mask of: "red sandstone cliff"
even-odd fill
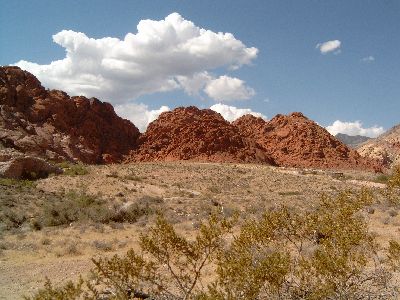
[[[47,91],[33,75],[16,67],[0,67],[0,143],[4,146],[17,149],[21,152],[54,160],[77,160],[87,163],[94,163],[117,162],[134,147],[139,136],[139,131],[132,123],[117,116],[111,104],[102,102],[94,98],[88,99],[84,97],[69,97],[66,93],[56,90]]]

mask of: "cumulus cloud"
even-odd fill
[[[244,115],[249,114],[253,115],[257,117],[262,117],[265,121],[267,118],[266,116],[258,112],[255,112],[248,108],[238,108],[233,106],[229,106],[221,103],[218,103],[211,106],[210,109],[215,111],[221,114],[227,121],[231,122],[239,118]]]
[[[317,50],[318,48],[322,54],[326,54],[333,51],[337,54],[340,53],[341,41],[339,40],[333,40],[322,43],[318,43],[316,46]]]
[[[375,61],[375,60],[374,56],[368,56],[363,58],[362,57],[361,61],[367,63],[371,63],[371,62]]]
[[[207,95],[212,98],[218,101],[225,102],[223,101],[245,100],[250,98],[255,95],[255,91],[251,88],[247,87],[244,81],[237,78],[234,78],[224,75],[216,79],[210,80],[207,84],[204,90]]]
[[[359,135],[365,136],[373,138],[378,136],[383,133],[385,131],[383,127],[373,126],[368,128],[364,128],[362,122],[358,121],[352,122],[343,122],[339,120],[337,120],[331,125],[326,127],[327,130],[333,135],[335,135],[339,133],[350,135],[352,136]]]
[[[156,110],[149,110],[148,106],[142,103],[138,104],[134,103],[126,103],[124,104],[116,105],[115,108],[116,113],[121,117],[129,120],[138,127],[140,132],[144,132],[147,128],[148,124],[158,118],[158,116],[163,112],[171,110],[168,106],[162,106]]]
[[[177,79],[179,83],[186,93],[191,96],[200,96],[200,91],[204,89],[204,88],[208,83],[214,79],[215,78],[206,71],[203,72],[197,73],[196,73],[191,76],[178,76]]]
[[[138,23],[136,33],[128,33],[123,39],[108,37],[96,39],[89,37],[83,33],[70,30],[63,30],[53,36],[53,41],[67,50],[65,58],[43,65],[22,60],[15,64],[36,75],[45,87],[61,89],[73,95],[94,96],[115,104],[122,104],[130,101],[142,95],[181,89],[192,95],[196,95],[204,87],[209,87],[209,96],[221,101],[225,98],[239,97],[238,99],[248,98],[254,93],[250,88],[244,87],[244,83],[238,79],[227,77],[214,78],[207,72],[215,69],[222,70],[237,69],[244,65],[250,65],[257,56],[258,49],[254,47],[247,47],[230,33],[214,32],[197,26],[177,13],[172,13],[163,20],[143,20]],[[234,91],[218,92],[218,86],[223,86]]]

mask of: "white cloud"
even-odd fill
[[[362,58],[361,61],[364,62],[369,63],[375,61],[375,60],[374,56],[369,56]]]
[[[132,100],[142,95],[179,89],[183,89],[188,93],[194,95],[208,83],[213,78],[206,72],[215,69],[236,69],[244,65],[250,65],[257,56],[258,48],[248,47],[230,33],[215,32],[198,27],[190,21],[186,20],[177,13],[172,13],[163,20],[141,20],[137,26],[137,33],[128,33],[123,39],[108,37],[96,39],[88,37],[86,34],[69,30],[63,30],[53,36],[53,41],[66,49],[66,57],[60,60],[54,61],[47,65],[42,65],[22,60],[15,64],[36,75],[45,87],[65,90],[72,95],[79,95],[94,96],[114,104],[121,104]],[[252,93],[250,89],[236,86],[240,81],[233,79],[234,85],[225,84],[225,88],[233,87],[239,98],[246,98]],[[226,91],[228,98],[230,92]],[[216,92],[217,97],[221,94]],[[215,93],[211,92],[210,97]]]
[[[129,120],[137,126],[140,132],[144,132],[147,128],[148,124],[158,118],[158,116],[163,112],[171,110],[168,106],[162,106],[157,110],[149,110],[147,105],[140,103],[141,104],[131,103],[126,103],[115,106],[115,110],[117,114],[121,117]]]
[[[335,54],[339,54],[341,50],[340,49],[341,45],[341,41],[339,40],[332,40],[322,43],[318,43],[316,46],[317,50],[318,48],[322,54],[325,54],[334,51]]]
[[[221,114],[227,121],[231,122],[239,118],[244,115],[249,114],[253,115],[257,117],[262,117],[265,121],[267,118],[266,116],[258,112],[255,112],[248,108],[239,108],[232,106],[225,105],[225,104],[218,103],[211,106],[210,109],[215,111]]]
[[[331,125],[326,127],[326,129],[333,135],[337,135],[335,134],[341,133],[353,136],[358,135],[360,135],[374,138],[375,137],[379,136],[381,134],[385,131],[383,127],[374,126],[367,128],[363,128],[363,124],[359,121],[351,122],[343,122],[339,120],[337,120]]]
[[[206,85],[212,80],[215,78],[209,74],[209,73],[205,71],[198,73],[192,75],[194,76],[178,76],[177,79],[179,83],[186,93],[191,96],[199,96],[200,90],[203,90]]]
[[[204,90],[207,95],[212,98],[218,101],[224,102],[225,101],[241,100],[245,100],[255,95],[255,91],[251,88],[247,87],[244,81],[237,78],[234,78],[224,75],[216,79],[214,79],[208,82]]]

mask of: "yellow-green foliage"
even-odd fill
[[[240,234],[229,249],[222,254],[218,262],[217,274],[219,278],[213,285],[206,299],[268,299],[275,298],[302,299],[349,298],[356,297],[362,289],[367,288],[370,283],[366,269],[367,263],[372,260],[375,252],[375,247],[372,236],[368,234],[366,224],[357,214],[361,209],[372,202],[372,197],[368,192],[364,191],[355,197],[348,193],[342,193],[334,199],[323,195],[320,205],[315,211],[305,214],[289,210],[286,206],[273,211],[266,212],[261,220],[247,223],[242,229]]]
[[[400,206],[400,164],[399,166],[395,166],[392,171],[392,175],[388,177],[387,186],[388,187],[383,193],[383,194],[386,198],[389,204],[395,206]]]
[[[393,172],[391,177],[389,178],[388,183],[390,187],[395,188],[400,188],[400,165],[393,167]]]
[[[30,298],[25,296],[24,299],[29,300],[27,299],[38,300],[62,300],[77,299],[81,299],[80,297],[84,294],[83,287],[84,282],[82,277],[76,285],[71,281],[66,284],[62,287],[54,287],[49,279],[47,277],[44,289],[42,289],[34,296]]]
[[[12,186],[20,188],[24,188],[24,187],[28,188],[32,188],[36,186],[35,182],[30,180],[23,180],[8,178],[0,178],[0,185],[5,186]]]
[[[89,172],[87,168],[84,164],[80,163],[76,163],[76,164],[68,162],[61,162],[63,163],[59,163],[58,166],[63,169],[63,174],[71,176],[84,175],[88,174]]]
[[[395,271],[396,270],[400,270],[400,243],[396,241],[391,240],[389,243],[389,247],[388,251],[389,255],[388,254],[389,263]]]
[[[192,238],[182,237],[164,218],[159,217],[155,225],[147,235],[142,235],[140,239],[141,253],[131,250],[123,257],[102,258],[93,260],[95,267],[92,271],[99,284],[95,286],[87,282],[80,285],[72,285],[56,290],[48,284],[33,299],[99,299],[106,289],[113,292],[109,299],[265,299],[389,299],[399,295],[395,285],[390,282],[392,274],[399,271],[400,247],[399,242],[391,241],[388,249],[379,249],[368,229],[361,212],[374,201],[369,191],[362,191],[356,194],[344,192],[334,197],[323,196],[318,206],[310,211],[302,212],[284,206],[265,212],[261,219],[248,221],[240,228],[235,228],[234,221],[212,216],[208,222],[202,225],[196,236]],[[61,290],[70,293],[70,298],[46,298],[39,295],[57,295]],[[377,250],[387,254],[387,260],[377,259]],[[76,294],[75,288],[79,288],[82,294]]]

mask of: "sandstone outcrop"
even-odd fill
[[[246,138],[242,136],[237,128],[228,122],[219,114],[209,109],[199,109],[195,107],[187,107],[183,108],[178,108],[170,112],[165,112],[160,115],[158,119],[149,124],[146,132],[139,138],[138,147],[134,152],[133,150],[126,161],[166,161],[187,160],[217,162],[248,162],[274,164],[273,160],[268,156],[258,144],[251,139]]]
[[[46,178],[50,174],[58,174],[62,173],[62,169],[49,163],[42,159],[37,157],[27,156],[17,151],[9,149],[0,150],[0,178],[25,179],[31,179]]]
[[[71,97],[62,91],[45,89],[35,76],[17,67],[0,67],[0,142],[3,146],[13,148],[28,155],[36,156],[58,161],[62,160],[81,161],[87,163],[104,163],[117,162],[134,147],[140,134],[138,130],[132,123],[117,116],[111,104],[102,102],[95,98],[88,99],[84,97]]]
[[[361,145],[356,149],[362,156],[377,159],[383,163],[386,167],[392,167],[400,164],[400,125],[396,125],[385,133],[374,139],[372,139]]]
[[[283,115],[278,115],[269,121],[249,115],[244,116],[232,123],[237,127],[242,135],[255,140],[274,161],[280,166],[309,168],[366,169],[380,171],[381,167],[377,162],[363,158],[356,151],[349,148],[316,123],[310,120],[300,113],[296,112],[287,116]]]

